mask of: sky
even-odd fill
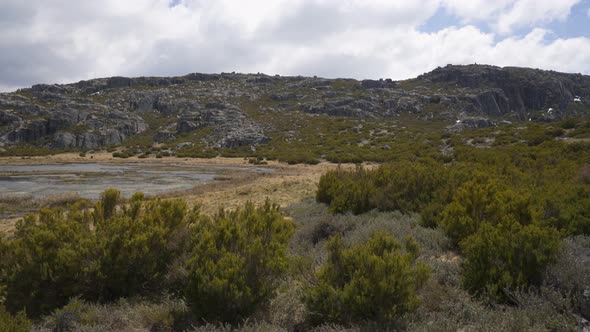
[[[65,83],[100,77],[117,76],[174,76],[197,72],[211,73],[232,72],[317,76],[332,78],[391,78],[396,80],[410,78],[447,64],[491,64],[501,66],[521,66],[577,73],[590,74],[590,0],[432,0],[412,1],[390,0],[63,0],[0,0],[0,91],[9,91],[39,83]]]

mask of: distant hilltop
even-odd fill
[[[432,119],[447,121],[452,130],[497,125],[503,122],[524,121],[552,121],[570,117],[587,117],[590,112],[590,76],[524,68],[481,65],[449,65],[405,81],[380,80],[327,79],[315,77],[290,77],[232,73],[212,74],[195,73],[177,77],[115,77],[94,79],[71,84],[40,84],[11,93],[0,93],[0,149],[9,149],[13,146],[23,144],[58,149],[94,149],[123,144],[132,138],[141,136],[143,142],[179,144],[197,140],[208,147],[237,148],[243,146],[254,147],[277,139],[273,124],[265,123],[260,115],[270,112],[287,121],[292,114],[326,115],[331,117],[384,118],[407,116],[425,120]]]

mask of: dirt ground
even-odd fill
[[[288,165],[274,161],[269,161],[267,165],[258,166],[249,164],[242,158],[214,158],[210,159],[165,157],[160,159],[152,158],[141,159],[134,157],[125,159],[113,158],[110,153],[102,152],[81,157],[77,154],[70,153],[39,157],[6,157],[0,158],[0,165],[29,165],[71,163],[164,163],[211,166],[237,166],[245,168],[254,167],[263,167],[272,169],[272,172],[257,173],[235,171],[223,176],[220,181],[195,187],[188,191],[166,193],[163,197],[180,197],[186,200],[191,206],[199,205],[204,213],[215,213],[220,207],[233,208],[240,206],[248,201],[261,205],[267,198],[283,207],[314,195],[320,176],[328,170],[339,166],[331,163],[321,163],[317,165]],[[13,229],[18,217],[4,220],[0,220],[0,232],[9,232]],[[352,165],[342,165],[342,167],[355,167]]]

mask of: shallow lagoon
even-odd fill
[[[216,181],[215,179],[224,174],[238,171],[259,173],[273,171],[268,168],[253,168],[222,166],[210,166],[151,163],[104,164],[100,163],[72,163],[68,164],[35,165],[25,166],[0,166],[0,195],[7,194],[29,196],[36,198],[42,198],[49,195],[64,193],[77,193],[82,197],[92,199],[98,198],[101,192],[108,188],[118,188],[126,197],[135,192],[140,191],[150,195],[172,191],[189,190],[196,186]]]

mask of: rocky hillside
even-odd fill
[[[117,77],[97,79],[70,84],[38,85],[12,93],[0,93],[0,150],[7,151],[24,146],[85,150],[123,145],[127,143],[189,145],[197,144],[202,149],[247,147],[253,149],[277,140],[288,141],[305,131],[305,126],[313,126],[313,119],[346,118],[355,120],[362,126],[363,119],[380,119],[385,122],[398,118],[443,122],[449,131],[460,131],[466,128],[488,127],[518,121],[552,121],[570,117],[586,117],[590,112],[590,76],[522,68],[484,66],[480,65],[458,66],[449,65],[407,81],[330,79],[311,77],[286,77],[257,74],[192,74],[172,78],[150,77],[129,78]]]

